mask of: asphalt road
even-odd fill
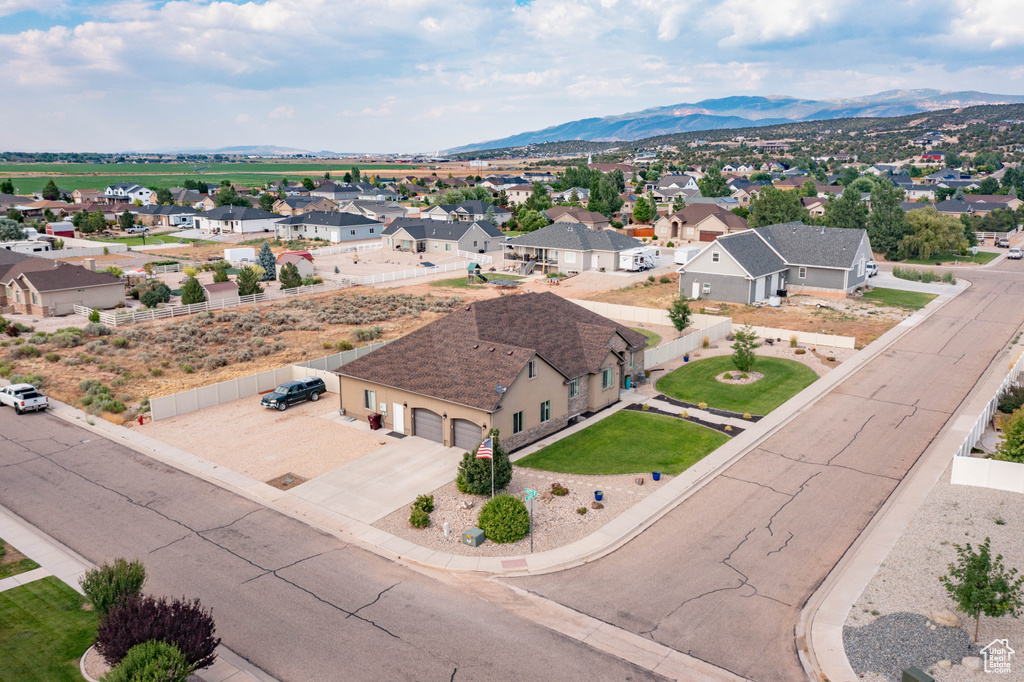
[[[225,645],[281,680],[301,682],[317,680],[649,680],[661,678],[513,615],[495,606],[319,532],[303,524],[44,413],[16,417],[11,409],[0,411],[0,503],[95,563],[121,556],[142,558],[148,570],[147,593],[198,598],[211,609]]]
[[[793,632],[804,604],[927,447],[1024,319],[1024,267],[1013,261],[998,268],[970,273],[974,284],[815,404],[618,552],[585,566],[556,574],[516,579],[512,582],[585,613],[751,679],[769,682],[804,679]]]

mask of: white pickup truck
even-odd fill
[[[45,411],[48,406],[48,398],[42,394],[33,386],[29,384],[14,384],[0,389],[0,404],[14,407],[17,414],[29,411]]]

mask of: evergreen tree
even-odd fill
[[[6,213],[6,217],[19,223],[24,223],[24,218],[23,213],[12,207],[7,209]]]
[[[273,207],[277,200],[276,196],[270,193],[265,193],[259,197],[259,209],[266,211],[272,211]]]
[[[795,221],[809,221],[809,214],[803,206],[797,193],[766,186],[763,190],[759,191],[750,202],[750,212],[749,227],[754,228],[769,225]]]
[[[163,205],[170,205],[174,203],[173,196],[169,190],[165,188],[162,188],[156,191],[157,199],[158,204]]]
[[[308,177],[302,179],[302,184],[305,189],[311,191],[315,189],[315,185],[312,179]]]
[[[651,220],[652,212],[650,204],[646,198],[640,195],[635,202],[633,212],[633,220],[639,223],[646,223]]]
[[[0,193],[5,194],[15,194],[15,188],[12,180],[9,178],[0,183]]]
[[[245,266],[239,273],[235,279],[239,289],[239,296],[245,296],[263,292],[263,288],[259,283],[261,274],[259,270],[263,269],[250,266]]]
[[[360,168],[356,167],[352,167],[351,171],[351,175],[354,182],[359,182],[361,178]]]
[[[702,197],[726,197],[731,195],[731,191],[727,183],[721,174],[721,168],[716,164],[709,169],[704,178],[697,181]]]
[[[228,266],[226,261],[218,261],[214,266],[214,272],[213,283],[221,283],[226,282],[229,280],[227,273]]]
[[[861,193],[852,186],[844,191],[842,195],[828,203],[825,208],[824,224],[831,227],[855,229],[863,229],[867,227],[868,211],[866,204],[861,200]]]
[[[276,259],[268,244],[265,240],[257,256],[257,263],[264,271],[261,281],[274,281],[276,278]]]
[[[54,201],[60,199],[60,191],[52,178],[51,178],[44,187],[42,191],[42,198],[48,201]]]
[[[7,218],[0,218],[0,242],[11,241],[16,241],[25,239],[26,235],[22,225],[18,222]]]
[[[548,226],[548,221],[539,211],[523,211],[519,221],[521,230],[527,232],[531,232],[544,227]]]
[[[536,181],[533,185],[533,191],[531,195],[525,203],[527,210],[539,212],[551,207],[552,203],[547,190],[542,183]]]
[[[478,447],[471,452],[466,452],[459,466],[456,482],[459,492],[480,495],[488,495],[492,493],[491,483],[492,477],[492,460],[476,458]],[[498,429],[492,429],[487,436],[493,438],[493,469],[494,491],[506,489],[511,480],[512,474],[512,466],[508,454],[500,443]]]
[[[118,218],[118,224],[121,230],[126,231],[133,227],[135,223],[133,215],[126,209]]]
[[[887,255],[895,253],[900,241],[906,235],[908,228],[905,213],[901,205],[904,194],[903,190],[896,186],[886,183],[877,183],[871,192],[871,211],[868,217],[866,226],[873,251]]]
[[[281,266],[279,277],[279,281],[282,289],[289,289],[296,288],[302,285],[302,278],[295,264],[289,262]]]
[[[182,288],[181,301],[182,305],[189,305],[202,302],[206,300],[205,291],[199,281],[194,277],[190,277],[186,281]]]

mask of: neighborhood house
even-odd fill
[[[521,262],[519,274],[529,274],[537,270],[543,273],[553,272],[576,273],[588,270],[616,271],[621,269],[619,256],[621,252],[642,247],[643,243],[639,240],[612,230],[593,230],[579,223],[567,223],[559,222],[529,233],[514,238],[507,242],[510,250],[506,254],[507,259]]]
[[[504,237],[500,230],[492,224],[485,221],[467,222],[446,222],[408,218],[400,218],[393,221],[383,232],[383,244],[386,249],[418,253],[455,254],[459,251],[478,253],[500,251]]]

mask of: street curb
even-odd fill
[[[908,526],[919,508],[942,475],[970,428],[961,424],[965,415],[980,413],[1005,375],[1005,353],[1011,342],[996,354],[982,376],[917,461],[804,605],[796,631],[797,646],[804,669],[812,679],[828,679],[834,682],[853,682],[859,678],[850,666],[843,647],[842,629],[850,610]]]
[[[642,533],[811,406],[969,286],[970,282],[964,280],[964,286],[942,295],[911,315],[842,364],[686,471],[590,535],[569,545],[539,553],[507,557],[476,557],[438,552],[385,532],[365,523],[295,498],[254,479],[209,462],[132,430],[100,420],[102,426],[87,423],[92,419],[79,409],[51,400],[51,411],[60,417],[162,462],[390,560],[398,560],[436,570],[508,577],[545,574],[584,565],[612,553]],[[143,439],[159,444],[159,450],[137,442]],[[318,512],[315,518],[305,512]]]

